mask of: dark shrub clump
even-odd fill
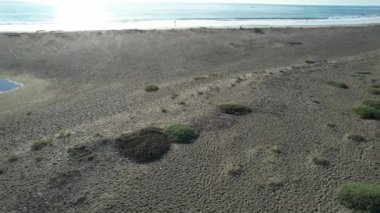
[[[336,81],[327,81],[327,84],[334,87],[338,88],[347,89],[349,88],[345,83]]]
[[[42,140],[38,140],[34,142],[33,142],[32,146],[32,150],[38,151],[39,150],[43,148],[51,143],[51,141],[44,139],[40,139]]]
[[[252,112],[252,109],[246,106],[238,104],[220,104],[222,105],[218,105],[218,108],[222,113],[236,115],[244,115],[248,114]]]
[[[366,119],[380,120],[380,110],[377,106],[372,103],[366,103],[370,105],[371,106],[369,106],[365,104],[361,104],[353,107],[352,110],[361,117],[361,118]]]
[[[148,92],[154,92],[159,90],[159,87],[155,85],[148,85],[145,87],[145,91]]]
[[[200,136],[199,135],[194,129],[191,125],[185,124],[173,124],[165,128],[164,132],[167,137],[173,142],[178,143],[188,143],[192,142],[198,138]]]
[[[327,159],[319,157],[314,157],[312,160],[314,164],[322,166],[328,166],[330,165],[330,161]]]
[[[161,129],[152,127],[151,128],[147,128],[131,134],[123,135],[119,136],[116,140],[116,147],[120,154],[138,163],[143,163],[155,161],[160,159],[163,155],[169,151],[170,147],[170,141],[162,131]]]
[[[380,184],[369,184],[355,182],[344,184],[338,194],[338,199],[341,204],[348,208],[357,210],[375,212],[380,212]]]

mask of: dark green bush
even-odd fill
[[[248,114],[252,112],[252,109],[246,106],[240,104],[236,104],[229,103],[225,104],[221,104],[217,106],[222,113],[236,115],[244,115]]]
[[[343,185],[338,193],[338,199],[341,204],[348,208],[357,210],[375,212],[380,212],[380,184],[370,184],[355,182],[350,182],[352,183],[347,183]]]
[[[120,154],[138,163],[145,163],[154,161],[160,159],[163,155],[169,151],[170,147],[170,141],[167,136],[163,133],[161,129],[152,127],[151,128],[147,128],[131,134],[123,135],[119,136],[116,140],[116,147]]]
[[[148,85],[145,87],[145,91],[148,92],[154,92],[159,90],[159,87],[155,85]]]
[[[380,110],[380,100],[367,100],[363,102],[363,104],[376,109],[379,110]]]
[[[351,109],[362,118],[365,119],[369,119],[380,120],[380,110],[377,108],[376,108],[363,104],[352,107],[354,108]]]
[[[338,88],[347,89],[349,88],[345,83],[336,81],[327,81],[327,84],[334,87]]]
[[[191,125],[185,124],[173,124],[165,128],[164,132],[167,137],[173,142],[178,143],[189,143],[193,141],[198,138],[199,135],[194,129]]]

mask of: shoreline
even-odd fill
[[[15,24],[1,25],[0,33],[32,33],[53,31],[74,32],[108,30],[176,30],[198,28],[221,29],[232,29],[245,28],[249,29],[256,28],[310,28],[333,27],[363,27],[380,25],[380,17],[363,17],[361,18],[327,19],[267,19],[245,20],[162,20],[140,21],[130,21],[122,23],[104,23],[84,24],[73,26],[72,24],[68,25],[60,24]]]

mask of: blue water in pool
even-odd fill
[[[0,79],[0,93],[6,92],[12,90],[16,89],[22,86],[22,84],[15,82],[5,79]]]

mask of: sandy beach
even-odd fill
[[[24,84],[22,88],[0,95],[0,202],[0,212],[284,212],[351,212],[336,201],[336,190],[343,183],[350,181],[378,181],[380,177],[380,121],[362,119],[350,109],[366,100],[379,100],[379,96],[368,90],[377,87],[380,82],[380,26],[361,27],[231,29],[141,30],[70,32],[0,33],[0,77]],[[137,163],[120,155],[113,140],[123,133],[130,134],[146,127],[164,127],[173,123],[185,123],[194,125],[200,136],[191,144],[171,144],[170,150],[159,160],[148,163]],[[240,116],[221,113],[216,106],[225,102],[243,104],[251,109],[252,113]],[[91,160],[73,157],[68,150],[79,145],[86,146],[91,154]],[[344,82],[349,89],[337,88],[327,84],[328,80]],[[40,149],[32,146],[39,140],[48,140],[48,145]],[[145,85],[158,85],[159,91],[145,92]],[[360,135],[366,139],[360,142],[351,140],[353,135]],[[327,162],[323,165],[314,162],[317,156]]]

